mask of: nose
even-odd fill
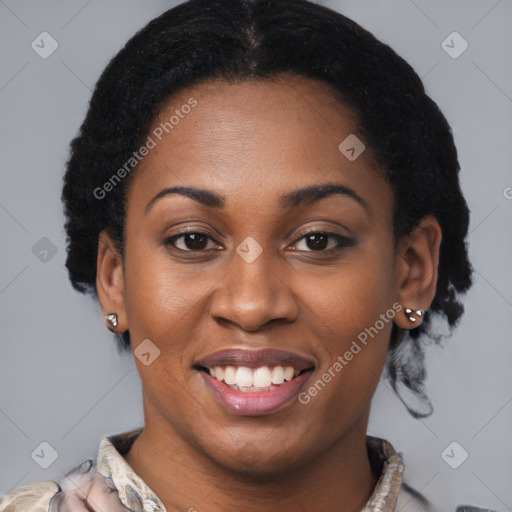
[[[297,317],[299,309],[293,293],[280,274],[278,269],[272,266],[269,256],[264,252],[250,263],[246,261],[235,252],[230,270],[227,274],[218,284],[211,297],[210,315],[219,322],[235,324],[246,331],[257,331],[270,322],[274,321],[293,322]]]

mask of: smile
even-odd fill
[[[262,351],[232,350],[218,352],[202,360],[195,368],[200,371],[207,388],[221,405],[229,411],[238,415],[257,416],[271,413],[291,402],[297,396],[305,382],[313,372],[315,366],[312,362],[291,353],[267,349]]]
[[[289,381],[298,376],[301,372],[291,366],[276,366],[272,368],[264,366],[254,369],[242,366],[238,367],[232,366],[217,366],[213,368],[209,368],[209,372],[212,377],[227,384],[231,389],[243,392],[251,392],[275,389],[277,385],[282,385],[285,381]]]

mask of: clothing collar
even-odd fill
[[[133,512],[166,512],[164,505],[157,496],[133,470],[124,459],[122,455],[128,452],[135,439],[142,433],[143,427],[137,429],[108,437],[104,437],[101,442],[97,462],[97,471],[105,477],[111,478],[118,491],[119,497],[123,505]],[[367,448],[372,467],[380,468],[381,475],[373,492],[367,503],[361,512],[393,512],[396,504],[402,481],[404,467],[402,459],[389,442],[383,439],[367,436]]]
[[[101,442],[97,462],[97,471],[103,476],[111,479],[116,487],[120,499],[123,505],[133,512],[166,512],[164,505],[158,497],[140,477],[135,473],[122,456],[123,454],[127,453],[135,440],[142,432],[143,427],[137,429],[108,437],[104,437]]]

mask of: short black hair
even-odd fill
[[[180,90],[208,79],[238,80],[269,79],[288,74],[310,78],[328,85],[338,98],[357,114],[359,135],[371,149],[394,193],[394,242],[412,231],[423,217],[430,214],[438,220],[442,230],[437,288],[431,307],[420,326],[409,331],[393,326],[386,374],[398,395],[402,386],[408,389],[431,409],[422,387],[425,376],[422,341],[441,338],[429,327],[432,314],[444,317],[450,327],[455,326],[464,311],[458,296],[470,287],[472,271],[465,242],[469,220],[469,212],[459,184],[459,163],[450,127],[434,101],[427,96],[421,80],[412,68],[388,46],[353,21],[335,11],[305,0],[189,0],[165,12],[136,33],[110,62],[97,82],[85,119],[76,138],[72,141],[62,195],[65,210],[67,238],[67,267],[73,288],[96,296],[96,263],[99,233],[105,229],[116,242],[123,255],[126,189],[136,168],[101,200],[93,193],[125,164],[146,138],[151,124],[163,103]],[[130,350],[130,339],[128,330],[119,336],[120,348]],[[420,408],[407,407],[414,416],[426,415]]]

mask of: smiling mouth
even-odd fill
[[[307,368],[301,369],[290,366],[274,365],[276,366],[263,366],[252,368],[244,366],[222,365],[217,366],[211,367],[198,366],[198,369],[209,375],[214,379],[224,384],[231,390],[246,393],[250,393],[270,391],[277,389],[282,385],[294,380],[306,372],[313,371],[313,366]]]
[[[201,376],[206,388],[223,409],[233,414],[247,416],[260,416],[274,413],[285,407],[290,406],[315,369],[315,363],[313,359],[288,351],[266,348],[255,350],[232,348],[218,351],[198,360],[193,367]]]

